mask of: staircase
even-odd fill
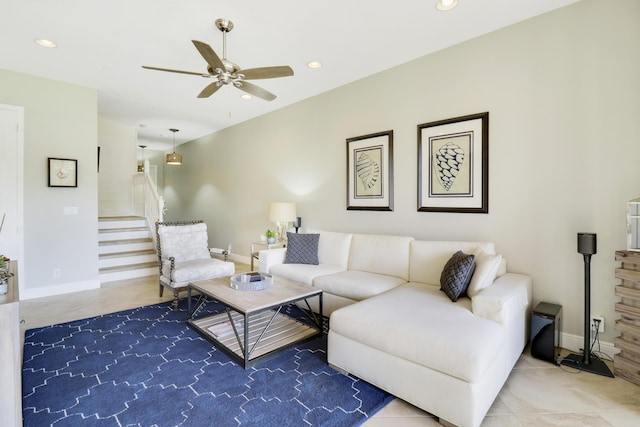
[[[99,217],[99,277],[101,283],[154,275],[158,275],[158,267],[156,250],[153,242],[152,235],[145,218],[132,216],[125,216],[121,217]]]

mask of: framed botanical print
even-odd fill
[[[77,160],[73,159],[52,158],[48,158],[48,187],[77,187]]]
[[[488,128],[489,112],[438,121],[418,125],[418,211],[435,212],[488,213]]]
[[[393,130],[381,132],[347,139],[347,210],[358,210],[393,211]]]

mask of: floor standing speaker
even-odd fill
[[[536,358],[557,364],[557,357],[560,344],[561,323],[562,313],[562,306],[544,302],[540,302],[533,311],[531,317],[531,355]]]

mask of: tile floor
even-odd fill
[[[640,387],[617,377],[613,379],[587,373],[581,373],[564,366],[560,367],[533,358],[525,351],[483,422],[482,426],[601,426],[635,427],[640,426]],[[21,318],[25,321],[21,324],[22,330],[64,322],[170,300],[172,295],[166,291],[163,297],[159,298],[157,276],[107,283],[100,289],[24,301],[20,303]],[[363,425],[365,427],[408,427],[440,425],[434,417],[396,398]],[[249,267],[239,263],[237,271],[246,271]]]

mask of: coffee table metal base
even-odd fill
[[[322,316],[312,312],[306,299],[302,299],[306,304],[308,309],[307,316],[313,322],[309,325],[280,312],[285,305],[254,313],[241,313],[226,305],[224,312],[199,318],[195,317],[201,305],[209,299],[216,300],[201,294],[192,311],[191,308],[191,287],[188,291],[189,312],[188,324],[202,336],[227,355],[245,369],[252,367],[257,363],[277,355],[283,350],[293,345],[316,337],[322,334]],[[322,293],[314,296],[319,298],[321,307]]]

